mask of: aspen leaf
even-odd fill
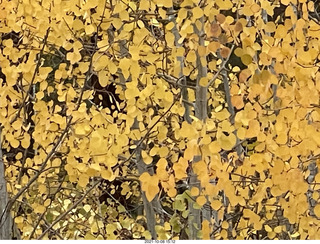
[[[111,74],[115,74],[117,71],[117,67],[113,62],[109,62],[108,65],[109,71]]]
[[[240,95],[235,95],[231,97],[231,101],[233,106],[239,110],[243,108],[244,106],[243,97]]]
[[[78,31],[84,28],[83,22],[79,19],[75,19],[73,22],[73,29],[76,31]]]
[[[81,187],[86,187],[86,186],[89,182],[89,176],[86,174],[82,174],[79,176],[79,180],[78,185]]]
[[[248,66],[248,65],[252,63],[252,57],[250,55],[246,54],[242,56],[241,55],[241,60],[243,64]]]
[[[277,226],[274,228],[274,232],[278,234],[282,232],[282,226]]]
[[[227,58],[231,50],[229,50],[231,49],[227,47],[223,47],[220,52],[222,58]]]
[[[113,178],[113,172],[111,170],[107,169],[102,169],[100,173],[101,173],[101,177],[104,179],[111,181]]]
[[[221,226],[223,229],[227,229],[229,226],[228,222],[227,221],[223,221],[221,225]]]
[[[219,141],[214,141],[209,144],[209,149],[211,153],[215,154],[220,152],[221,148],[218,142]]]
[[[20,142],[18,140],[14,139],[13,138],[10,142],[10,145],[14,148],[18,148],[20,144]]]
[[[195,62],[196,60],[196,54],[194,50],[190,50],[187,55],[186,58],[187,61],[190,62]]]
[[[34,212],[40,214],[44,213],[46,210],[46,208],[42,205],[36,205],[38,206],[34,208]]]
[[[166,32],[165,39],[168,44],[168,46],[174,46],[174,42],[175,38],[173,34],[174,33],[168,32],[167,34]]]
[[[87,204],[85,205],[84,205],[83,209],[87,212],[89,212],[91,210],[91,206]]]
[[[221,29],[219,25],[220,24],[214,23],[212,23],[211,26],[210,30],[210,34],[214,37],[218,37],[221,33]]]
[[[216,53],[219,47],[220,47],[220,43],[216,42],[210,42],[208,46],[208,50],[209,49],[211,53]]]
[[[198,196],[199,194],[199,188],[197,187],[192,187],[191,190],[191,196]]]
[[[293,239],[294,238],[301,236],[300,235],[300,233],[298,232],[296,232],[290,235]]]
[[[252,7],[250,7],[253,13],[255,13],[259,12],[261,8],[260,7],[258,4],[254,3],[254,4],[250,6]]]
[[[243,27],[241,22],[239,21],[237,21],[235,25],[235,29],[233,29],[237,32],[239,32],[243,30]]]
[[[222,206],[221,202],[217,200],[213,200],[210,205],[211,205],[212,208],[217,211],[218,210],[222,207]]]
[[[171,30],[174,28],[174,23],[173,22],[169,22],[166,26],[166,29],[170,31]]]
[[[268,232],[272,232],[274,230],[268,225],[264,225],[264,229]]]
[[[316,204],[316,206],[314,208],[314,214],[318,217],[320,217],[320,204]]]
[[[192,9],[192,13],[194,18],[197,19],[201,18],[203,15],[203,10],[199,7],[198,6]]]
[[[202,236],[203,234],[202,239],[205,240],[210,240],[210,236],[211,232],[210,226],[209,224],[210,224],[208,220],[204,220],[202,223]]]
[[[197,196],[196,202],[198,205],[203,206],[207,201],[208,200],[204,197],[206,196],[199,196],[198,198]]]
[[[144,10],[148,11],[150,6],[150,2],[147,0],[141,0],[139,3],[139,8],[140,10]]]
[[[153,158],[149,156],[147,152],[143,151],[141,153],[143,160],[145,164],[149,164],[152,163],[153,159]]]
[[[235,146],[236,142],[236,136],[232,133],[231,133],[228,135],[223,134],[218,138],[218,142],[221,148],[225,150],[230,150]]]
[[[199,82],[200,86],[205,87],[208,85],[208,78],[206,77],[202,77]]]

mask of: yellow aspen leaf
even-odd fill
[[[27,136],[25,136],[21,141],[21,146],[26,149],[30,146],[30,138]]]
[[[189,147],[185,150],[184,155],[184,159],[187,160],[192,160],[196,152],[195,149],[195,147]]]
[[[278,234],[282,232],[282,226],[277,226],[274,228],[274,232]]]
[[[166,222],[164,224],[164,230],[169,231],[171,230],[171,226],[170,223]]]
[[[214,141],[209,144],[209,149],[211,153],[215,154],[220,152],[221,148],[218,142],[219,141]]]
[[[123,24],[122,20],[119,18],[114,18],[112,22],[113,26],[117,29],[120,29]]]
[[[140,181],[143,182],[147,182],[151,180],[151,175],[147,172],[145,172],[141,174],[139,178]]]
[[[114,177],[113,172],[109,169],[104,169],[102,170],[101,171],[101,176],[102,178],[107,180],[112,181]]]
[[[255,4],[252,4],[250,8],[251,8],[252,12],[255,13],[259,12],[261,8],[258,4],[254,3]]]
[[[87,72],[89,67],[89,62],[81,62],[77,65],[80,65],[78,67],[81,73],[83,74]]]
[[[47,187],[44,185],[40,185],[38,189],[40,194],[42,194],[46,192],[47,191]]]
[[[166,0],[164,1],[163,2],[163,6],[166,8],[171,8],[173,5],[173,0]]]
[[[47,199],[43,204],[44,207],[48,207],[51,203],[51,199]]]
[[[166,26],[166,29],[169,31],[173,29],[174,27],[174,23],[173,22],[169,22]]]
[[[209,82],[207,77],[201,77],[200,82],[199,80],[199,85],[203,87],[206,87],[208,85],[208,81]]]
[[[198,205],[203,206],[207,201],[206,197],[204,196],[199,196],[198,198],[197,196],[196,202]]]
[[[225,241],[228,237],[228,232],[224,229],[222,229],[220,233],[220,235]]]
[[[281,0],[281,2],[283,5],[287,5],[291,3],[292,2],[293,2],[293,0]],[[296,0],[295,2],[294,0],[295,3],[292,4],[296,4]]]
[[[287,137],[287,133],[283,132],[282,132],[279,134],[278,135],[276,139],[276,143],[281,144],[286,144],[288,139]]]
[[[208,220],[204,220],[202,223],[202,239],[204,240],[208,240],[212,239],[210,237],[211,231],[210,224]]]
[[[177,194],[177,190],[174,188],[170,188],[167,193],[168,193],[168,196],[172,198],[176,196]]]
[[[109,62],[108,65],[108,69],[111,74],[115,74],[116,73],[118,68],[117,67],[114,63],[115,62]]]
[[[218,210],[222,207],[222,203],[218,200],[213,200],[210,205],[211,205],[212,208],[217,211]]]
[[[149,164],[152,163],[153,159],[153,158],[149,156],[147,152],[143,151],[141,153],[143,160],[145,164]]]
[[[75,127],[75,131],[74,131],[76,136],[83,136],[87,135],[88,131],[86,131],[85,125],[81,124],[80,124]]]
[[[300,235],[300,233],[298,232],[296,232],[290,235],[293,239],[294,238],[301,236]]]
[[[91,210],[91,206],[87,204],[85,205],[84,205],[83,209],[87,212],[89,212]]]
[[[77,49],[76,51],[72,52],[68,52],[66,57],[67,59],[68,60],[69,60],[71,64],[74,64],[78,62],[79,60],[80,62],[81,56],[81,55]]]
[[[240,127],[237,131],[237,137],[241,140],[245,139],[246,137],[246,129],[244,127]]]
[[[73,25],[72,26],[75,31],[78,31],[84,28],[83,22],[79,19],[75,19],[73,22]]]
[[[252,63],[252,58],[249,54],[245,54],[241,56],[241,61],[243,64],[248,66],[248,65]]]
[[[199,56],[203,57],[207,55],[207,51],[205,46],[199,46],[198,48],[198,52]]]
[[[194,19],[198,19],[202,17],[203,15],[203,10],[199,7],[198,6],[194,8],[193,7],[192,12]]]
[[[168,31],[165,35],[165,39],[167,43],[168,46],[174,46],[174,42],[175,38],[173,33],[169,32]]]
[[[224,229],[228,229],[229,225],[227,221],[223,221],[221,225],[222,228]]]
[[[320,215],[320,204],[316,204],[316,206],[314,208],[314,213],[319,219]]]
[[[220,137],[218,139],[219,144],[222,149],[227,150],[233,150],[231,149],[235,146],[236,142],[236,136],[232,133],[228,134],[230,135],[225,135],[223,132]]]
[[[97,47],[98,47],[100,51],[105,51],[109,46],[109,41],[108,39],[104,39],[102,40],[97,42]]]
[[[187,55],[186,57],[186,61],[191,62],[195,62],[196,60],[196,54],[194,50],[190,50]]]
[[[199,194],[199,188],[197,187],[192,187],[191,190],[190,194],[191,192],[191,196],[198,196]]]
[[[249,127],[246,133],[246,137],[249,138],[255,137],[259,134],[260,130],[260,125],[259,121],[255,120],[250,120],[249,123]]]
[[[37,205],[34,209],[34,212],[38,214],[41,214],[45,212],[46,210],[45,206],[41,205]]]
[[[226,119],[229,118],[230,114],[226,108],[220,107],[224,109],[221,110],[221,109],[215,112],[218,112],[214,114],[215,118],[221,121]]]
[[[154,181],[149,183],[151,184],[145,183],[143,183],[147,186],[144,187],[147,200],[150,202],[152,201],[159,191],[158,182],[158,180],[151,179]]]
[[[276,235],[276,233],[272,231],[270,233],[269,231],[267,235],[269,239],[274,239]]]
[[[242,10],[242,14],[246,16],[252,16],[254,14],[250,7],[251,6],[246,5],[240,10]]]
[[[208,46],[208,50],[212,53],[216,53],[219,47],[220,47],[220,43],[218,42],[213,42],[215,41],[211,42],[210,42]]]
[[[264,229],[268,232],[272,232],[274,230],[268,225],[264,225]]]
[[[169,154],[169,150],[168,147],[161,147],[158,152],[160,157],[165,157]]]
[[[91,23],[90,25],[86,25],[85,27],[85,31],[87,35],[91,35],[95,30],[95,28]]]
[[[287,29],[282,25],[278,25],[277,29],[274,36],[276,38],[284,38],[287,34]]]
[[[240,95],[233,95],[231,98],[232,105],[239,110],[243,108],[244,106],[243,97]]]
[[[149,155],[153,157],[154,156],[158,153],[159,149],[160,148],[155,146],[150,150]]]
[[[266,32],[272,33],[276,31],[276,26],[274,22],[268,22],[265,26],[264,28]]]
[[[18,140],[14,139],[13,139],[9,141],[10,145],[14,148],[18,148],[20,144],[20,142]]]
[[[86,186],[89,182],[89,176],[86,174],[81,174],[79,177],[78,185],[81,187],[86,187]]]
[[[141,0],[139,3],[139,10],[144,10],[148,11],[150,7],[150,2],[147,0]]]
[[[97,163],[93,164],[91,164],[90,167],[91,168],[97,171],[101,171],[101,166]]]

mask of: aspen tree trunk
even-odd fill
[[[148,201],[144,192],[142,191],[141,193],[142,197],[144,210],[147,223],[147,228],[150,233],[151,233],[152,239],[157,239],[157,234],[155,229],[156,223],[156,211],[158,211],[159,212],[160,222],[164,222],[163,221],[161,217],[163,216],[160,214],[161,210],[161,205],[158,199],[158,193],[155,197],[151,202]],[[154,173],[154,170],[147,167],[142,158],[141,154],[143,143],[139,143],[139,140],[134,142],[136,144],[137,148],[135,152],[136,162],[137,167],[139,175],[144,174],[142,173],[147,172],[151,175],[155,174]],[[119,44],[120,48],[121,57],[125,57],[127,55],[128,51],[128,50],[126,46],[126,42],[122,40]],[[139,129],[139,123],[136,118],[131,129]],[[119,76],[120,78],[120,83],[122,84],[126,84],[126,80],[121,72]],[[129,77],[128,80],[131,80],[131,77]]]
[[[0,240],[9,240],[13,238],[13,234],[12,232],[13,228],[12,218],[10,214],[10,212],[6,211],[7,206],[9,201],[9,199],[7,191],[5,175],[5,169],[3,159],[1,143],[1,139],[0,141]],[[0,139],[1,137],[1,127],[0,129]]]
[[[141,192],[147,223],[147,228],[151,234],[152,238],[153,239],[157,239],[157,234],[155,229],[156,221],[156,214],[153,207],[157,205],[158,194],[150,203],[147,199],[146,195],[143,191]],[[155,174],[154,173],[152,168],[148,170],[147,166],[144,162],[141,155],[141,145],[138,145],[139,141],[136,141],[135,144],[136,144],[138,148],[136,150],[136,163],[138,170],[139,175],[141,175],[145,172],[147,172],[151,175]],[[133,126],[132,129],[137,129],[139,128],[137,119],[136,118]]]
[[[195,116],[200,120],[204,122],[207,117],[207,98],[208,88],[200,85],[200,81],[202,77],[207,77],[207,70],[205,57],[201,57],[197,51],[197,64],[198,72],[196,84],[196,93],[195,112]],[[211,217],[211,213],[203,207],[201,210],[193,208],[193,202],[189,203],[190,212],[190,216],[188,220],[189,223],[190,239],[198,239],[198,232],[201,228],[202,219],[206,219],[210,222]],[[202,28],[198,29],[195,23],[194,27],[195,32],[199,38],[199,46],[204,46],[204,21],[203,17],[199,20],[201,23],[201,27]],[[193,187],[198,187],[201,193],[201,188],[200,183],[196,175],[191,171],[190,178],[190,185]],[[193,158],[193,164],[201,160],[201,155],[198,155]]]
[[[182,102],[184,106],[185,109],[184,118],[188,123],[191,123],[190,112],[189,95],[188,97],[187,83],[186,78],[183,74],[184,62],[185,57],[184,56],[181,56],[177,57],[177,62],[179,63],[180,69],[178,77],[181,81],[182,88],[181,86],[182,94]],[[182,46],[182,44],[179,44],[180,35],[177,26],[176,21],[174,15],[172,15],[169,11],[169,20],[173,22],[174,24],[174,28],[173,26],[172,33],[173,33],[175,37],[175,41],[174,41],[176,49]],[[172,9],[171,9],[172,11],[174,10]]]

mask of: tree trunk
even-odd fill
[[[13,221],[9,211],[7,211],[7,208],[9,201],[6,184],[5,174],[5,170],[2,152],[1,139],[0,142],[0,240],[8,240],[13,239],[13,232],[12,234],[13,226]],[[1,127],[0,129],[0,139],[1,137]]]

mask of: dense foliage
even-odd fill
[[[0,193],[9,195],[0,199],[1,228],[12,218],[12,231],[5,230],[10,238],[33,239],[291,239],[319,239],[320,217],[320,176],[318,169],[320,150],[320,76],[319,69],[320,29],[320,4],[318,0],[43,0],[2,0],[0,4],[0,79],[1,168],[4,164],[4,175],[0,175]]]

